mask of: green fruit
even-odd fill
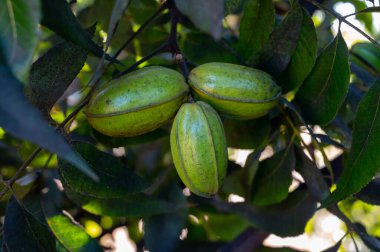
[[[193,69],[189,75],[189,83],[194,91],[194,95],[196,99],[202,100],[210,104],[218,111],[227,117],[246,120],[260,117],[268,113],[276,104],[278,99],[281,95],[281,88],[276,84],[271,76],[263,71],[243,66],[227,63],[219,63],[215,62],[201,65]]]
[[[195,103],[187,103],[182,105],[175,118],[171,132],[170,141],[172,154],[175,167],[179,176],[186,186],[194,193],[200,196],[209,197],[216,194],[221,186],[226,175],[227,163],[227,147],[222,123],[218,114],[210,105],[200,101]]]
[[[138,70],[111,82],[103,87],[100,87],[90,100],[85,113],[91,126],[105,135],[117,137],[128,137],[140,135],[151,131],[157,128],[172,118],[187,97],[188,87],[183,76],[179,73],[173,70],[163,67],[156,66],[152,67],[148,67]]]

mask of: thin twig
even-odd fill
[[[371,42],[380,49],[380,44],[374,39],[366,33],[362,31],[362,30],[351,23],[352,22],[347,21],[345,17],[328,8],[323,5],[319,3],[314,0],[305,0],[308,2],[312,4],[322,10],[323,10],[333,16],[338,19],[340,23],[342,22],[348,25],[359,33]]]
[[[113,57],[115,60],[123,50],[129,45],[131,41],[145,29],[152,21],[166,9],[168,8],[168,3],[166,2],[164,2],[157,11],[142,24],[137,31],[133,33],[121,47],[115,54]]]

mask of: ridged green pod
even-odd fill
[[[258,118],[268,113],[276,104],[278,99],[281,95],[281,88],[278,86],[270,75],[260,70],[234,64],[214,62],[204,64],[197,67],[192,70],[189,75],[189,83],[194,91],[194,95],[197,100],[203,100],[211,105],[222,114],[227,117],[244,120]]]
[[[216,194],[221,186],[226,175],[227,163],[227,147],[222,123],[218,114],[211,106],[206,103],[200,101],[195,103],[186,103],[182,105],[175,118],[173,124],[170,138],[171,150],[175,167],[179,176],[185,185],[194,193],[200,196],[206,197],[210,197]]]
[[[136,136],[154,130],[172,118],[187,97],[188,87],[183,76],[179,73],[173,70],[166,68],[157,66],[153,66],[138,70],[111,82],[97,90],[90,100],[85,113],[90,124],[98,131],[108,136],[121,137],[125,137]]]

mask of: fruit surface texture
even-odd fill
[[[189,84],[194,91],[194,95],[197,100],[203,100],[211,105],[222,114],[227,117],[244,120],[258,118],[268,113],[277,103],[277,99],[281,96],[281,88],[278,86],[270,75],[260,70],[235,64],[214,62],[204,64],[197,67],[192,70],[189,75]]]
[[[173,70],[167,68],[155,66],[140,69],[113,81],[99,88],[94,94],[90,100],[85,113],[90,124],[98,131],[108,136],[121,137],[128,137],[140,135],[156,129],[174,117],[175,114],[187,97],[188,91],[188,87],[183,76],[179,73]]]
[[[192,192],[200,196],[206,197],[210,197],[216,194],[221,186],[226,175],[227,161],[227,147],[222,123],[218,114],[211,106],[201,101],[194,103],[187,103],[182,105],[175,118],[171,132],[170,141],[173,159],[177,172],[184,183]]]

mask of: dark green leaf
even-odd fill
[[[98,150],[93,145],[82,143],[77,143],[73,146],[79,154],[87,161],[89,165],[99,176],[99,181],[95,182],[83,174],[70,164],[60,159],[59,171],[64,187],[68,186],[77,192],[89,196],[93,196],[99,198],[119,198],[132,193],[140,192],[146,189],[149,184],[142,178],[133,172],[130,168],[123,165],[121,161],[112,155]]]
[[[131,146],[139,144],[149,143],[167,136],[170,134],[167,130],[160,128],[158,128],[158,129],[139,136],[133,137],[120,138],[115,138],[104,135],[94,130],[93,129],[93,134],[96,139],[97,140],[101,143],[109,147],[113,147],[114,148],[118,147]]]
[[[72,12],[66,0],[41,0],[43,16],[42,19],[41,24],[47,27],[61,36],[66,40],[74,43],[91,52],[98,57],[102,57],[103,53],[102,49],[92,41],[91,35],[84,29],[81,26],[77,19]],[[106,59],[110,61],[115,61],[108,55],[106,55]]]
[[[377,238],[369,235],[366,230],[365,226],[359,223],[354,223],[356,232],[360,237],[366,246],[372,250],[373,251],[380,251],[380,240]]]
[[[217,42],[213,40],[210,36],[204,34],[196,33],[188,33],[182,41],[181,47],[185,56],[191,63],[199,65],[209,62],[220,62],[237,63],[239,62],[234,54],[225,47],[221,42]]]
[[[366,186],[360,191],[354,195],[357,198],[367,203],[374,205],[380,205],[380,197],[379,193],[380,189],[380,179],[378,178],[377,178],[373,180]]]
[[[297,149],[296,152],[297,161],[296,166],[296,170],[300,173],[304,180],[311,195],[320,201],[327,197],[330,194],[328,186],[324,180],[323,176],[318,168],[305,154],[302,150]]]
[[[47,251],[45,252],[55,251],[55,242],[53,237],[46,226],[41,223],[36,219],[28,212],[25,209],[13,196],[8,203],[5,217],[3,234],[4,238],[4,244],[8,251]]]
[[[239,37],[238,50],[241,55],[249,62],[254,61],[257,54],[262,48],[264,44],[268,39],[270,34],[272,31],[274,23],[274,18],[275,16],[273,2],[266,0],[250,0],[245,2],[243,13],[240,23],[240,33]]]
[[[40,109],[45,115],[49,115],[50,110],[72,82],[81,70],[87,58],[87,50],[70,42],[65,41],[58,44],[51,49],[44,55],[34,62],[31,69],[29,80],[29,85],[27,91],[27,95],[34,105]]]
[[[227,141],[227,145],[230,147],[242,149],[255,149],[261,147],[268,139],[270,131],[270,122],[268,117],[263,117],[253,120],[247,120],[245,121],[239,120],[223,119],[223,124]]]
[[[14,75],[21,81],[25,83],[27,82],[30,65],[33,59],[33,55],[39,39],[39,29],[38,25],[41,17],[39,0],[0,0],[0,49],[3,53],[7,64],[11,69]]]
[[[319,56],[315,65],[312,71],[301,87],[296,97],[299,103],[304,116],[308,123],[326,125],[334,119],[346,96],[348,90],[350,73],[348,61],[348,49],[340,32],[332,42]]]
[[[32,188],[34,183],[38,177],[38,174],[35,172],[31,173],[29,173],[15,181],[15,182],[12,187],[12,191],[8,191],[1,199],[0,201],[7,201],[13,194],[19,199],[21,199],[25,197]],[[0,183],[0,191],[4,189],[6,186],[4,182]]]
[[[105,199],[97,198],[77,193],[72,189],[66,186],[65,191],[66,195],[76,204],[82,208],[90,213],[97,215],[103,215],[115,217],[136,216],[147,216],[151,215],[175,212],[179,208],[173,204],[167,201],[159,199],[154,197],[148,196],[142,193],[137,194],[129,195],[127,197],[115,199]]]
[[[178,9],[192,21],[201,31],[209,34],[213,36],[217,40],[221,38],[222,34],[222,22],[224,15],[224,0],[214,0],[210,1],[196,0],[189,1],[185,0],[175,0],[176,5]]]
[[[144,239],[146,247],[148,250],[153,252],[158,251],[173,251],[179,241],[179,237],[181,232],[185,225],[188,213],[187,209],[181,209],[176,212],[168,214],[164,214],[151,216],[144,219]],[[165,194],[167,199],[175,203],[184,205],[187,203],[186,199],[183,194],[181,189],[175,183],[167,188],[161,193]]]
[[[351,150],[348,157],[347,164],[337,185],[337,189],[323,202],[325,206],[327,206],[345,198],[350,195],[357,192],[370,182],[377,171],[379,171],[380,165],[380,155],[378,155],[378,149],[380,145],[380,78],[378,78],[365,96],[364,96],[359,105],[353,129],[352,137],[353,137]]]
[[[283,237],[288,236],[295,236],[303,233],[306,223],[313,215],[316,209],[317,204],[308,192],[304,190],[297,190],[297,191],[290,193],[287,199],[278,204],[265,207],[252,207],[245,203],[226,203],[219,201],[210,201],[208,202],[220,211],[232,213],[236,214],[249,221],[254,226],[263,230]]]
[[[295,167],[295,161],[294,150],[291,144],[286,148],[287,149],[277,153],[273,156],[265,160],[260,163],[252,184],[251,198],[251,202],[255,205],[268,205],[280,202],[285,199],[288,195],[288,190],[290,185],[292,181],[292,171]]]
[[[313,22],[310,17],[306,10],[302,10],[303,16],[303,20],[301,25],[301,29],[299,39],[297,43],[297,46],[292,56],[290,63],[285,71],[281,75],[278,79],[281,86],[284,93],[297,88],[301,85],[311,71],[315,63],[317,54],[317,37],[315,28]]]
[[[378,74],[380,71],[380,50],[376,46],[371,43],[361,42],[363,43],[357,43],[352,47],[350,53],[355,57],[353,58],[358,60],[354,61],[361,65],[364,69],[370,68],[369,71],[374,74]]]
[[[64,138],[48,125],[38,110],[31,105],[23,93],[22,84],[14,78],[10,71],[0,64],[0,126],[7,132],[17,137],[28,140],[50,151],[55,153],[69,162],[73,164],[87,175],[96,180],[97,176],[93,172],[87,165],[85,161],[75,152],[71,148]]]
[[[297,45],[301,32],[301,28],[303,20],[303,15],[302,8],[298,4],[294,4],[292,9],[285,18],[282,22],[273,32],[270,37],[268,42],[264,45],[263,51],[260,57],[260,67],[267,72],[272,75],[277,76],[283,72],[291,61],[293,53],[295,52]]]

